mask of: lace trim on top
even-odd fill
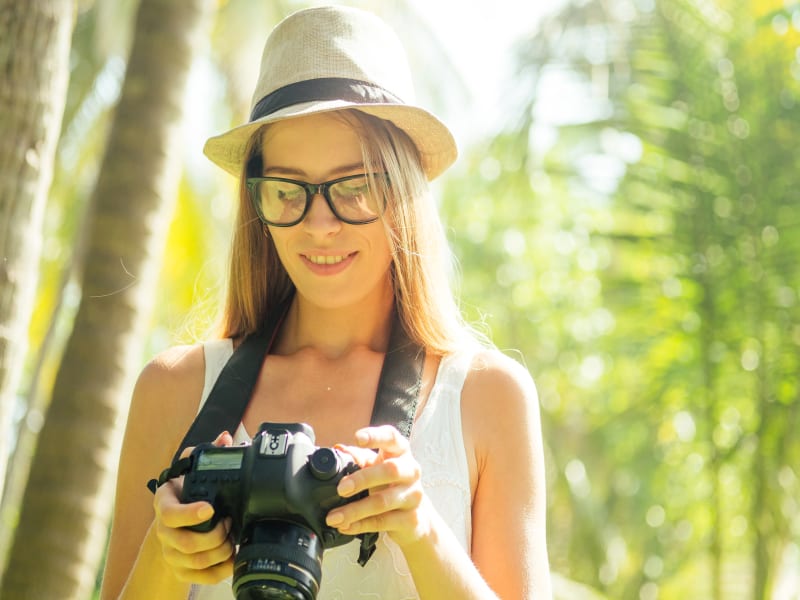
[[[446,356],[442,360],[427,402],[414,424],[410,440],[412,450],[422,469],[422,483],[426,493],[445,522],[449,526],[464,549],[469,552],[471,540],[471,497],[468,466],[463,439],[460,404],[461,391],[474,354],[470,351]],[[358,541],[327,550],[323,556],[322,580],[318,600],[415,600],[418,596],[402,550],[386,535],[380,535],[375,553],[365,567],[357,565]],[[233,351],[231,340],[213,340],[204,345],[206,361],[205,383],[200,408],[205,402],[221,370]],[[230,578],[213,586],[192,586],[189,600],[229,600],[233,597]],[[251,440],[241,422],[234,436],[234,443]]]

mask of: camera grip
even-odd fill
[[[213,515],[207,520],[197,524],[184,527],[184,528],[195,532],[206,533],[212,530],[221,519],[220,508],[218,505],[216,490],[206,482],[198,482],[196,478],[190,474],[185,478],[183,487],[181,491],[180,498],[181,503],[186,504],[200,501],[204,501],[210,504],[214,510]]]

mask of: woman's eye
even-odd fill
[[[277,198],[284,202],[293,202],[298,200],[302,198],[302,190],[294,189],[281,189],[277,191]]]
[[[339,195],[345,198],[351,198],[365,195],[369,192],[369,188],[367,184],[363,183],[364,184],[357,184],[343,185],[338,191]]]

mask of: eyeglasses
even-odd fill
[[[317,193],[322,195],[333,213],[340,221],[350,224],[367,224],[375,221],[383,210],[384,200],[381,191],[370,185],[370,181],[382,178],[388,180],[387,173],[377,173],[348,176],[317,184],[276,177],[247,177],[246,184],[251,200],[260,219],[267,224],[280,227],[294,226],[303,220],[311,205],[311,201]]]

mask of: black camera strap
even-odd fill
[[[181,458],[184,449],[215,440],[221,431],[234,432],[241,421],[251,396],[264,359],[272,346],[292,300],[290,295],[269,318],[261,331],[247,336],[233,352],[220,373],[206,401],[187,431],[174,456],[170,466],[162,471],[158,478],[149,480],[146,485],[153,492],[167,481],[184,474],[191,469],[191,456]]]
[[[176,452],[171,465],[161,473],[158,479],[150,480],[147,485],[152,492],[168,480],[186,473],[191,467],[191,457],[181,458],[184,449],[214,440],[222,430],[233,432],[239,427],[253,392],[263,363],[274,343],[292,300],[290,295],[276,310],[271,312],[262,330],[245,338],[235,350],[223,368],[205,403],[187,432]],[[370,423],[374,425],[394,425],[404,436],[409,437],[417,407],[426,350],[409,338],[395,310],[393,317],[389,343],[381,371]],[[360,564],[364,565],[374,551],[377,533],[361,535]]]
[[[173,458],[173,463],[179,460],[182,453],[186,448],[213,441],[223,431],[234,433],[240,424],[255,387],[263,362],[273,345],[290,306],[293,295],[289,295],[269,316],[262,330],[246,337],[235,349],[220,373],[207,399],[184,437]]]

